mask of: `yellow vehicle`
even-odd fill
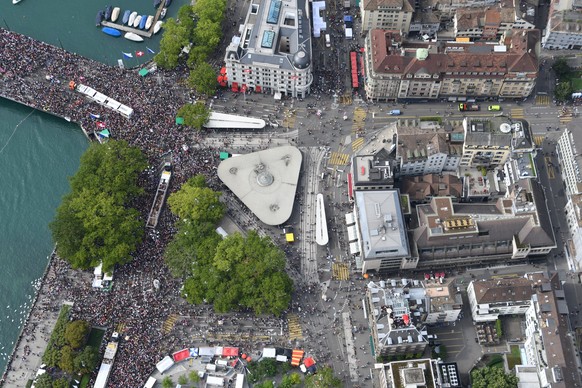
[[[489,105],[488,108],[489,111],[500,111],[501,109],[500,105]]]

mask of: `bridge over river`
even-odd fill
[[[157,74],[140,77],[135,70],[126,70],[110,66],[67,52],[62,49],[4,29],[0,29],[0,96],[66,119],[79,124],[89,132],[93,131],[97,122],[89,115],[97,113],[115,138],[127,140],[131,144],[139,146],[150,158],[158,156],[181,145],[175,143],[185,136],[186,131],[179,132],[175,122],[175,115],[179,107],[185,103],[188,98],[186,90],[178,85],[178,80],[187,75],[183,73],[161,71]],[[86,85],[134,109],[134,114],[131,119],[127,119],[99,104],[88,100],[79,93],[68,88],[71,80]]]

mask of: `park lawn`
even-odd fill
[[[511,352],[506,355],[508,363],[508,366],[509,370],[513,370],[516,365],[520,365],[522,361],[521,359],[521,355],[520,350],[518,345],[510,345],[510,351]]]
[[[494,356],[493,354],[490,360],[487,364],[488,367],[497,368],[503,368],[503,356],[499,354],[495,354]]]
[[[98,350],[102,342],[102,340],[105,334],[105,330],[95,328],[91,328],[91,329],[87,343],[87,346],[91,346],[97,348]]]
[[[582,78],[571,78],[571,82],[574,92],[577,92],[582,91]]]

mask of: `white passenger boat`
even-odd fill
[[[17,4],[23,0],[12,0],[13,5],[14,4]]]
[[[111,19],[112,22],[116,22],[119,16],[120,12],[121,11],[119,7],[115,7],[112,12]]]
[[[136,42],[143,42],[144,40],[141,36],[132,32],[127,32],[126,34],[125,32],[124,38]]]
[[[147,18],[146,24],[145,25],[145,29],[148,30],[151,28],[154,18],[154,16],[150,15]]]
[[[142,19],[142,16],[141,15],[137,15],[135,19],[133,25],[134,28],[138,28],[138,26],[139,26]]]
[[[163,23],[161,20],[159,22],[158,20],[154,26],[153,33],[156,34],[161,30]]]
[[[128,25],[131,26],[133,25],[136,18],[138,14],[138,13],[134,11],[134,12],[131,13],[128,21]]]

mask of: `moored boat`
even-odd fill
[[[166,16],[167,10],[167,8],[163,8],[161,12],[160,17],[162,19]]]
[[[112,10],[113,12],[113,7],[109,5],[107,5],[105,11],[105,16],[104,16],[106,20],[109,20],[111,18]]]
[[[157,21],[154,26],[153,33],[156,34],[161,30],[163,23],[162,21]]]
[[[14,4],[17,4],[23,0],[12,0],[13,5]]]
[[[134,28],[137,28],[140,24],[142,17],[141,15],[137,15],[135,18],[133,25]]]
[[[165,6],[166,8],[170,6],[172,1],[173,0],[165,0]]]
[[[133,26],[135,20],[138,15],[135,11],[131,13],[129,18],[128,23],[129,26]]]
[[[131,12],[130,10],[126,10],[123,15],[122,19],[122,23],[125,24],[127,24],[128,23]]]
[[[118,30],[114,28],[110,27],[103,27],[102,30],[105,34],[115,37],[117,37],[121,36],[121,32]]]
[[[162,0],[154,0],[154,4],[153,2],[155,8],[159,7],[159,6],[162,2]]]
[[[125,32],[124,38],[125,38],[131,41],[138,42],[142,42],[144,41],[143,37],[132,32],[127,32],[126,34]]]
[[[144,29],[147,21],[147,15],[142,15],[142,17],[139,24],[139,29]]]
[[[119,16],[120,12],[121,11],[119,7],[115,7],[112,12],[111,16],[111,20],[112,22],[116,22]]]
[[[95,23],[96,21],[96,26],[98,27],[100,26],[102,21],[103,21],[104,16],[104,12],[101,10],[99,10],[96,16]]]
[[[154,18],[154,16],[150,15],[149,15],[145,24],[145,29],[148,30],[151,28]]]

